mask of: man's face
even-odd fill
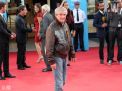
[[[26,6],[23,11],[21,11],[23,16],[26,16],[27,15],[27,11]]]
[[[60,5],[60,3],[57,3],[56,6],[59,7]]]
[[[75,4],[75,8],[78,9],[80,6],[80,4]]]
[[[68,3],[64,3],[63,7],[64,6],[67,10],[69,8]]]
[[[55,15],[57,20],[61,23],[64,23],[66,20],[66,15],[68,14],[61,12],[63,13],[59,13]]]
[[[7,3],[5,6],[5,12],[7,9]]]
[[[122,1],[120,0],[116,1],[118,2],[118,8],[121,8],[122,6]]]
[[[103,11],[104,9],[104,3],[99,3],[99,9]]]
[[[1,9],[4,14],[6,10],[6,4],[3,8],[2,6],[2,9]]]

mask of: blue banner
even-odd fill
[[[0,0],[1,1],[5,3],[8,1],[6,0]]]
[[[87,0],[67,0],[67,1],[69,5],[69,7],[72,11],[74,8],[74,3],[75,1],[79,1],[80,3],[80,7],[85,13],[87,17]],[[88,34],[88,19],[86,19],[84,23],[84,49],[87,50],[89,49],[89,45]]]

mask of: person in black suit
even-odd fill
[[[109,43],[108,39],[109,41],[108,32],[109,32],[108,29],[107,15],[106,14],[104,11],[104,3],[103,2],[99,2],[99,10],[95,15],[94,17],[93,26],[96,27],[97,31],[97,35],[99,40],[99,53],[100,63],[103,64],[104,64],[104,51],[103,53],[104,46],[104,42],[106,39],[107,45],[107,53],[109,52],[108,48],[109,50],[108,43],[109,45],[108,41]]]
[[[6,7],[5,3],[1,2],[0,3],[0,80],[5,80],[6,76],[8,78],[13,78],[16,76],[12,76],[9,71],[9,38],[13,39],[14,38],[16,37],[15,33],[13,33],[9,30],[7,29],[7,25],[4,19],[4,15],[2,14],[6,11]],[[2,66],[2,62],[3,64],[4,78],[2,75],[2,67],[1,69]]]
[[[24,70],[25,68],[29,68],[32,66],[28,66],[25,61],[26,59],[25,55],[26,51],[26,40],[27,34],[25,33],[30,32],[32,32],[32,29],[27,28],[26,23],[24,17],[26,16],[27,12],[26,6],[22,5],[18,7],[18,16],[17,14],[15,22],[16,30],[16,39],[18,51],[17,54],[17,66],[19,70]]]

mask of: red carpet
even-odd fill
[[[121,88],[122,80],[122,65],[120,65],[117,63],[112,64],[114,65],[108,66],[106,62],[104,65],[99,64],[98,52],[98,48],[92,48],[87,52],[78,52],[76,62],[72,62],[70,67],[68,67],[67,83],[66,84],[64,88],[64,91],[122,91],[122,86]],[[37,56],[36,52],[27,52],[27,63],[33,67],[31,69],[27,69],[23,71],[20,71],[16,69],[16,53],[10,53],[10,69],[12,74],[16,75],[16,78],[12,79],[8,79],[4,81],[0,81],[0,91],[54,91],[54,80],[52,72],[44,73],[41,72],[41,69],[45,67],[43,61],[39,64],[36,63],[36,60]],[[116,56],[116,53],[115,54]]]

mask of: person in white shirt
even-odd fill
[[[78,48],[78,38],[80,42],[80,47],[82,51],[85,51],[84,48],[83,35],[84,37],[84,27],[83,22],[85,21],[86,17],[86,15],[84,11],[80,9],[80,4],[78,1],[74,3],[75,5],[75,7],[73,11],[74,21],[75,25],[75,29],[76,33],[74,39],[74,48],[76,52]]]

